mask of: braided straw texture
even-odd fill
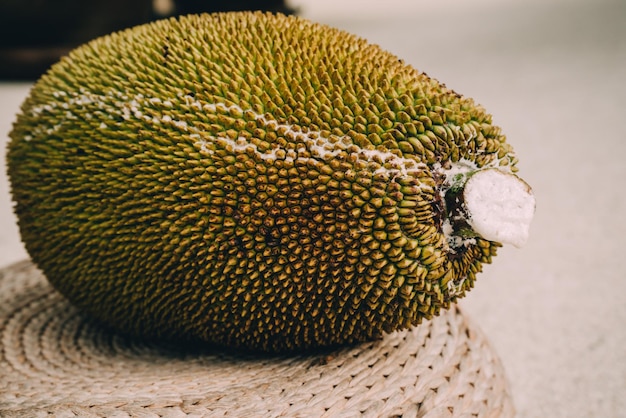
[[[136,341],[103,329],[79,313],[52,289],[38,269],[28,260],[0,269],[0,417],[200,417],[204,416],[271,417],[509,417],[515,415],[501,363],[482,334],[455,307],[411,330],[393,333],[378,341],[318,354],[273,357],[246,355],[217,351],[185,350],[168,345]]]

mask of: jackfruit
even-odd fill
[[[388,332],[413,326],[447,308],[472,287],[482,264],[490,262],[500,244],[473,231],[462,192],[474,173],[488,169],[514,176],[517,159],[505,137],[483,108],[377,46],[348,33],[296,17],[260,13],[240,12],[187,16],[154,22],[99,38],[72,51],[39,79],[23,104],[10,135],[8,169],[21,235],[29,254],[55,288],[81,309],[116,330],[148,338],[171,338],[267,352],[293,351],[372,340]]]

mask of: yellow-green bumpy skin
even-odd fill
[[[52,284],[74,304],[110,326],[140,336],[200,340],[221,345],[268,351],[290,351],[369,340],[391,331],[412,326],[446,308],[472,286],[482,263],[489,263],[498,245],[475,237],[452,249],[446,218],[441,171],[457,163],[514,168],[516,160],[503,135],[483,109],[380,48],[350,34],[298,18],[258,13],[229,13],[164,20],[100,38],[74,50],[37,82],[24,104],[10,135],[8,169],[22,237],[28,251]]]

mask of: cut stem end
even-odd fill
[[[511,244],[518,248],[524,245],[528,238],[530,226],[535,210],[535,199],[530,186],[514,174],[493,168],[476,171],[468,180],[463,191],[463,200],[468,217],[467,222],[475,232],[485,239],[506,244]]]

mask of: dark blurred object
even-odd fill
[[[11,80],[34,80],[41,76],[49,67],[74,48],[94,38],[122,29],[151,21],[166,16],[155,13],[153,0],[0,0],[0,79]],[[171,0],[171,15],[195,13],[252,10],[260,10],[290,14],[295,12],[285,4],[283,0],[243,1]]]
[[[0,77],[4,79],[21,79],[25,80],[38,78],[48,67],[73,48],[95,37],[131,26],[146,22],[153,18],[152,0],[89,0],[0,0]]]
[[[260,0],[218,1],[194,0],[174,0],[176,13],[181,15],[205,12],[218,12],[233,11],[256,10],[260,10],[278,13],[289,14],[293,14],[294,10],[286,5],[284,0]]]

